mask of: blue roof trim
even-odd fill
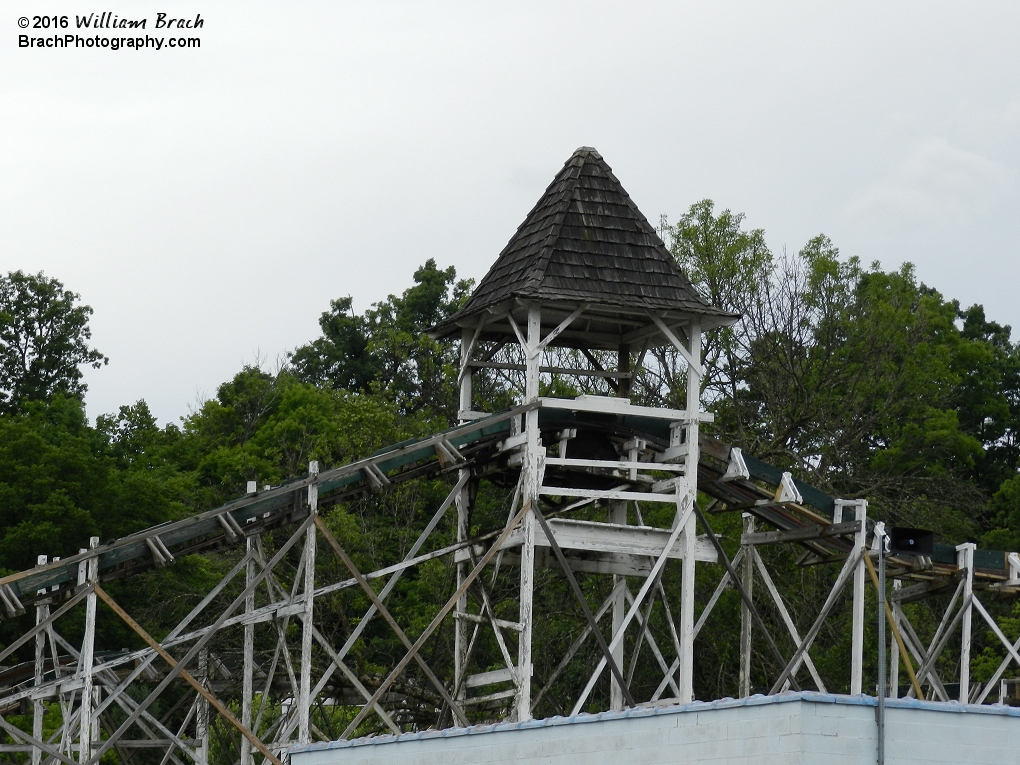
[[[690,704],[655,707],[639,707],[617,712],[613,711],[564,717],[560,716],[520,723],[507,722],[479,725],[462,728],[451,728],[319,743],[289,749],[290,754],[419,740],[476,735],[498,732],[590,723],[611,720],[671,715],[748,706],[758,706],[801,701],[805,702],[854,706],[877,706],[877,698],[863,695],[853,696],[807,691],[785,693],[771,696],[757,695],[744,699],[726,698],[708,702],[696,701]],[[987,714],[1020,718],[1020,708],[998,705],[965,705],[958,702],[921,701],[914,699],[886,699],[886,708],[915,709],[952,713]]]

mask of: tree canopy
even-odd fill
[[[386,395],[406,415],[426,414],[453,422],[456,414],[456,392],[450,380],[453,360],[449,343],[438,343],[427,336],[425,331],[456,311],[467,299],[472,285],[471,281],[457,280],[454,267],[440,270],[432,258],[413,273],[414,284],[400,296],[390,295],[387,300],[375,304],[361,316],[354,315],[352,297],[334,300],[320,319],[321,337],[295,350],[291,357],[294,374],[303,382],[358,393]]]
[[[986,320],[982,306],[965,308],[919,281],[911,264],[887,272],[876,262],[865,268],[857,258],[844,258],[824,234],[811,239],[795,256],[774,257],[765,247],[762,232],[742,230],[742,217],[725,210],[717,213],[711,201],[697,202],[674,226],[664,220],[662,230],[678,261],[707,296],[742,315],[739,323],[719,333],[707,343],[705,396],[716,415],[716,433],[763,459],[790,469],[810,482],[845,496],[867,496],[887,520],[933,528],[957,540],[994,534],[1001,540],[1009,501],[1000,490],[1017,475],[1020,397],[1017,372],[1020,350],[1010,338],[1010,329]],[[653,399],[676,397],[673,353],[661,351],[657,371],[645,377],[643,395]]]
[[[26,401],[45,401],[60,391],[78,397],[83,396],[86,390],[80,367],[85,364],[97,368],[108,362],[105,356],[87,344],[91,337],[88,321],[93,309],[78,303],[79,295],[65,289],[59,280],[47,277],[42,273],[33,275],[15,271],[0,278],[0,412],[8,413],[17,412]]]
[[[999,549],[1020,549],[1020,350],[1008,328],[988,318],[980,305],[965,307],[922,283],[909,263],[892,270],[842,255],[831,239],[819,234],[793,255],[772,253],[761,230],[747,230],[743,217],[703,199],[672,224],[664,218],[659,230],[682,268],[710,301],[742,315],[739,323],[706,336],[703,398],[715,417],[714,434],[837,495],[869,497],[872,516],[904,525],[934,528],[945,541],[976,540]],[[472,285],[430,259],[414,272],[409,288],[356,314],[352,296],[335,298],[320,317],[321,334],[295,350],[280,370],[245,366],[180,423],[159,426],[143,400],[87,421],[81,367],[107,361],[90,343],[90,308],[56,279],[14,272],[0,279],[0,568],[9,571],[33,566],[37,554],[70,555],[96,534],[105,541],[236,498],[248,481],[274,485],[306,473],[310,459],[326,467],[344,464],[395,442],[443,429],[457,418],[456,347],[430,339],[425,331],[462,306]],[[430,515],[445,486],[440,480],[423,480],[331,508],[325,520],[365,571],[398,560],[409,547],[411,531]],[[124,598],[153,624],[172,624],[184,592],[199,592],[228,557],[211,553],[145,577]],[[402,579],[390,606],[404,625],[427,624],[454,580],[439,559]],[[651,352],[630,393],[639,403],[682,407],[686,401],[684,362],[666,348]],[[399,646],[384,626],[373,625],[351,655],[359,672],[375,672]],[[482,370],[474,388],[482,408],[501,410],[511,401],[510,372]],[[820,576],[778,559],[801,586],[793,609],[824,597]],[[330,607],[328,628],[342,637],[361,595],[351,591]],[[577,382],[552,375],[543,393],[609,392],[604,378]],[[819,665],[844,666],[847,641],[834,631],[816,656]],[[485,486],[478,492],[478,514],[504,512],[505,487]],[[559,614],[539,627],[548,642],[570,644],[570,622]],[[706,674],[695,679],[699,695],[731,692],[732,677]],[[721,638],[699,648],[732,669],[735,641]],[[555,606],[563,583],[545,574],[537,595]],[[739,618],[739,598],[728,592],[716,618]],[[740,518],[719,518],[719,530],[737,539]]]

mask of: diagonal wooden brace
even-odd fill
[[[283,544],[263,570],[257,574],[245,588],[226,608],[196,641],[181,661],[170,669],[163,678],[141,703],[101,745],[86,765],[99,765],[101,758],[177,677],[183,667],[196,658],[204,646],[209,642],[230,616],[264,580],[270,571],[277,565],[308,529],[311,521],[307,519],[299,525],[296,532]]]
[[[699,521],[705,530],[717,552],[719,559],[723,562],[730,579],[738,590],[744,603],[765,637],[773,653],[781,666],[785,665],[786,661],[760,616],[745,588],[728,558],[722,546],[696,501],[692,505]],[[795,690],[801,690],[791,672],[789,679]]]
[[[408,650],[412,649],[413,645],[380,598],[342,547],[320,517],[316,515],[314,519],[315,524],[326,540],[332,550],[348,569],[381,615]],[[469,725],[467,717],[445,687],[418,652],[414,652],[414,658],[433,685],[460,720],[463,725]]]
[[[271,752],[254,733],[241,723],[222,703],[185,669],[181,668],[178,673],[186,681],[216,709],[218,713],[234,727],[274,765],[283,765],[282,761]],[[179,667],[177,661],[97,584],[94,589],[97,596],[101,599],[138,635],[173,668]]]
[[[923,694],[905,646],[888,601],[885,601],[885,614],[890,628],[896,640],[899,651],[906,670],[918,699],[923,699]],[[878,577],[869,555],[865,554],[864,558],[866,566],[873,584],[877,590],[880,586]]]
[[[614,658],[595,620],[590,608],[573,572],[556,540],[555,535],[541,512],[536,512],[536,516],[540,523],[554,553],[565,575],[588,623],[611,672],[619,685],[629,706],[634,707],[635,703],[628,684]]]
[[[347,727],[340,737],[345,740],[369,716],[372,707],[387,691],[412,660],[414,656],[431,636],[454,607],[458,601],[497,553],[510,535],[531,508],[531,503],[526,503],[507,524],[489,549],[463,581],[454,594],[440,610],[415,642],[409,651],[379,686],[368,703],[363,707]]]
[[[769,695],[777,693],[782,687],[811,645],[816,637],[839,595],[844,589],[865,551],[863,548],[856,553],[848,556],[840,573],[821,610],[814,623],[795,652],[794,655],[770,690]]]
[[[0,716],[0,727],[15,739],[19,738],[34,747],[68,765],[79,765],[75,761],[47,744],[12,725]]]

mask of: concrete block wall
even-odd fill
[[[703,763],[707,765],[872,765],[876,756],[875,700],[868,697],[851,697],[806,692],[793,694],[591,715],[381,737],[292,749],[290,765],[459,765],[510,762],[547,765],[650,765]],[[887,710],[887,763],[898,765],[912,763],[986,765],[1020,762],[1020,709],[890,700]]]
[[[893,707],[887,713],[886,761],[892,765],[922,763],[966,763],[970,765],[1003,765],[1020,762],[1020,719],[1015,708],[1004,708],[1013,714],[989,714],[989,708],[954,704],[925,706],[956,707],[954,711]]]

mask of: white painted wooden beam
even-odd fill
[[[595,499],[640,501],[666,503],[676,503],[676,495],[672,493],[635,492],[622,490],[602,490],[549,486],[543,485],[540,489],[540,496],[559,496]]]
[[[670,530],[646,526],[622,525],[551,517],[548,522],[559,546],[564,550],[595,553],[611,553],[623,556],[634,556],[653,560],[663,553],[665,544],[673,536]],[[705,537],[698,537],[694,557],[705,562],[718,562],[716,550]],[[667,553],[667,558],[678,560],[683,558],[683,547],[678,543],[674,543]],[[518,530],[509,536],[504,546],[510,548],[521,545],[522,533]],[[549,540],[540,528],[535,534],[535,544],[544,547],[549,547]]]
[[[679,340],[671,329],[655,314],[650,314],[650,316],[663,334],[670,342],[687,362],[692,370],[695,372],[699,379],[705,375],[699,359]]]
[[[557,337],[566,329],[589,307],[587,303],[578,308],[567,317],[554,329],[545,336],[534,348],[533,353],[540,353]]]
[[[637,406],[630,403],[628,399],[624,399],[606,396],[592,396],[584,395],[572,399],[550,398],[541,398],[538,403],[542,408],[589,412],[630,415],[674,421],[685,421],[689,419],[687,410]],[[697,416],[700,422],[714,422],[714,414],[707,412],[699,412]]]
[[[977,544],[971,543],[964,543],[956,547],[957,553],[957,566],[964,573],[963,610],[961,630],[960,677],[960,690],[959,701],[964,704],[969,703],[971,646],[972,634],[972,607],[973,603],[974,553]]]

